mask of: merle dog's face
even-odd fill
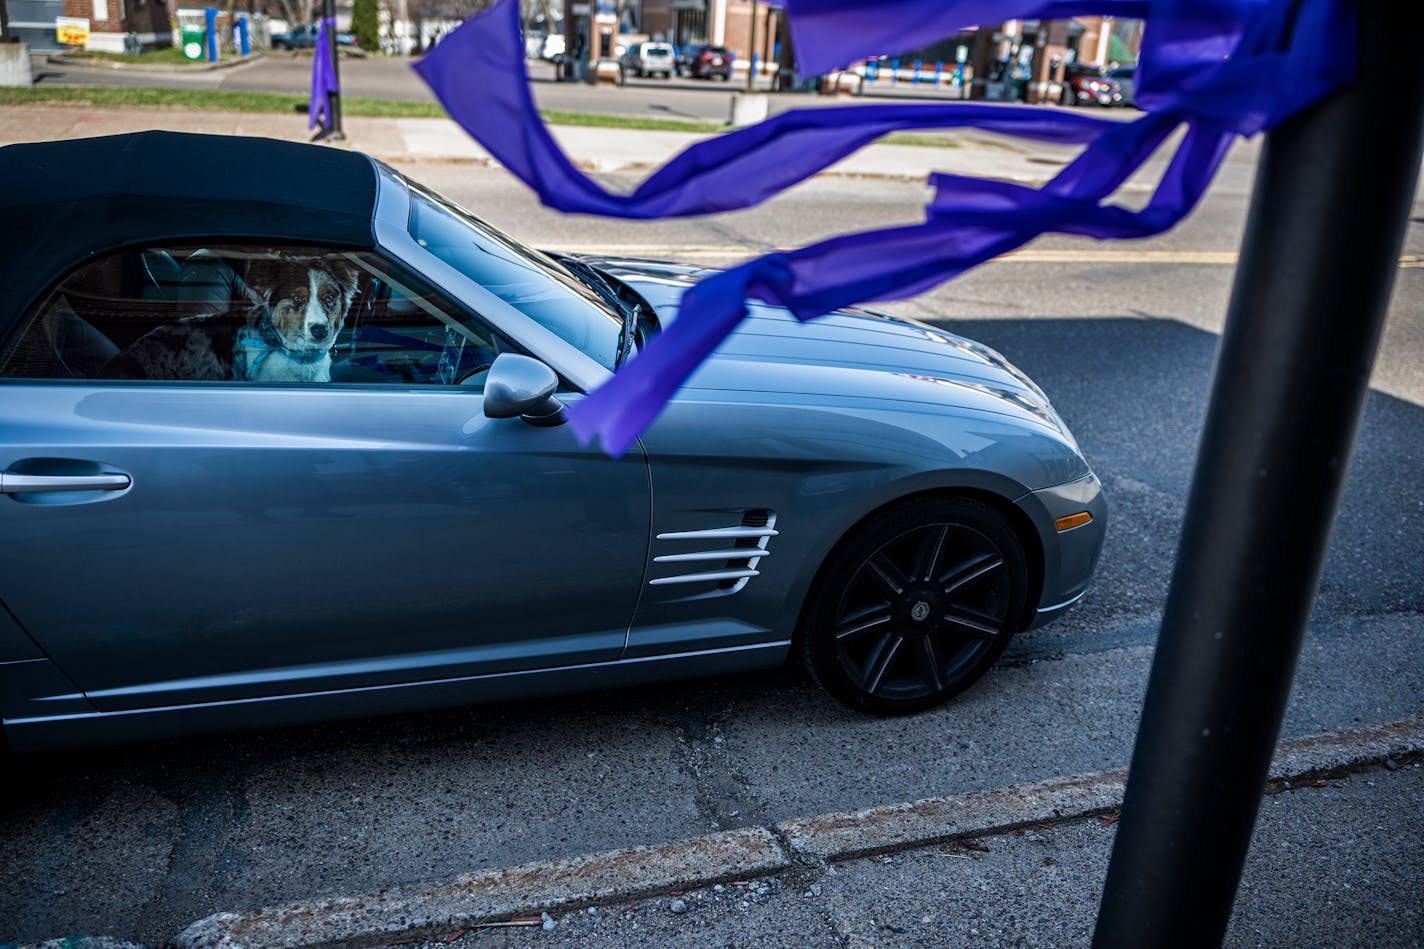
[[[295,353],[306,354],[322,352],[331,348],[341,327],[348,308],[359,290],[356,270],[340,259],[292,256],[254,262],[249,269],[249,285],[263,295],[270,314],[271,324],[281,337],[286,348]]]

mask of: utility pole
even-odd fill
[[[327,32],[328,46],[332,70],[333,88],[328,94],[328,126],[319,137],[324,140],[345,140],[342,126],[340,96],[340,84],[338,67],[339,59],[337,35],[335,0],[323,0],[323,20],[330,20],[330,27]]]
[[[1424,131],[1424,62],[1414,49],[1424,24],[1424,5],[1370,2],[1353,5],[1358,17],[1356,81],[1279,124],[1266,135],[1215,372],[1183,533],[1152,669],[1094,939],[1096,949],[1147,946],[1217,946],[1226,932],[1347,471],[1415,190]]]
[[[757,0],[752,0],[751,7],[750,39],[748,50],[748,68],[747,91],[752,93],[755,89],[755,82],[757,62],[756,44],[757,36],[757,17],[758,7]]]

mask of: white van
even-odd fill
[[[639,77],[654,75],[660,75],[665,78],[671,77],[675,68],[674,50],[672,45],[664,42],[644,42],[633,45],[623,54],[621,61],[624,71]]]

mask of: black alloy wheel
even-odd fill
[[[881,513],[865,523],[832,555],[812,595],[802,633],[802,655],[813,678],[837,699],[857,709],[878,714],[903,714],[934,707],[973,684],[992,666],[1022,622],[1027,592],[1027,565],[1021,542],[1006,520],[986,504],[967,498],[945,496],[913,500]]]

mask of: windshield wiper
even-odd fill
[[[630,353],[634,344],[638,326],[638,320],[641,310],[640,304],[633,304],[624,307],[622,315],[623,319],[619,337],[615,359],[615,368],[621,365]]]
[[[607,278],[592,266],[575,258],[559,255],[554,258],[571,273],[617,311],[622,322],[617,343],[614,367],[619,367],[631,351],[636,339],[641,308],[639,304],[631,304],[624,300]]]

